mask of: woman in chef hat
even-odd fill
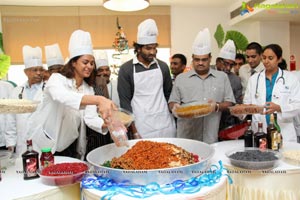
[[[32,116],[30,129],[28,133],[33,135],[33,141],[39,148],[48,147],[52,147],[52,151],[58,155],[62,155],[83,158],[86,150],[86,128],[85,124],[100,134],[107,134],[106,124],[103,119],[107,119],[111,116],[112,110],[116,108],[115,104],[110,100],[102,96],[95,96],[92,86],[95,78],[95,63],[90,33],[80,30],[76,30],[71,35],[69,43],[69,60],[60,73],[56,73],[52,74],[47,83],[44,94],[43,106],[37,113]],[[102,117],[98,117],[97,107]]]

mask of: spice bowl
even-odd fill
[[[82,162],[72,162],[70,163],[59,163],[45,168],[39,172],[39,175],[43,184],[49,185],[52,186],[62,186],[76,183],[81,181],[85,174],[88,169],[88,165]]]

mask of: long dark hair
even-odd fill
[[[270,44],[264,47],[263,52],[267,49],[271,49],[277,57],[277,59],[278,59],[282,58],[282,48],[277,44]]]
[[[68,78],[73,78],[75,77],[75,73],[74,68],[72,65],[73,63],[78,61],[78,60],[82,55],[81,56],[77,56],[69,60],[69,62],[64,65],[60,73],[64,76]],[[95,68],[94,69],[89,77],[85,78],[84,77],[84,81],[90,86],[93,86],[95,83],[95,77],[96,73]]]

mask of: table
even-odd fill
[[[226,198],[226,193],[227,177],[223,176],[220,181],[220,182],[215,185],[211,187],[203,187],[199,192],[191,194],[182,194],[156,195],[145,199],[150,200],[197,200],[201,199],[210,200],[225,200]],[[98,200],[102,198],[106,193],[105,191],[101,191],[94,189],[82,189],[82,196],[84,200]],[[120,200],[118,199],[127,200],[137,200],[137,198],[130,197],[123,195],[118,194],[120,195],[116,195],[111,199],[114,200]]]
[[[15,199],[24,200],[41,200],[39,199],[48,200],[57,200],[61,199],[66,200],[80,200],[80,183],[64,186],[65,187],[50,186],[43,184],[39,178],[30,180],[23,180],[23,174],[18,172],[22,171],[22,163],[21,158],[18,158],[14,166],[9,166],[6,170],[2,170],[2,180],[0,183],[0,195],[1,193],[0,199],[7,200]],[[78,162],[79,160],[74,158],[59,156],[55,156],[55,163],[63,162]]]
[[[229,169],[229,174],[233,181],[233,184],[228,184],[227,189],[227,199],[230,200],[300,200],[300,167],[288,164],[281,160],[279,162],[278,166],[270,170],[245,170],[232,166],[229,159],[225,155],[226,152],[234,148],[243,147],[245,141],[241,140],[232,140],[230,141],[226,141],[213,144],[212,145],[216,149],[212,162],[216,162],[222,159],[223,165]],[[292,143],[286,142],[283,147],[283,149],[292,147],[300,149],[300,144],[296,143]]]

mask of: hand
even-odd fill
[[[265,110],[264,114],[271,114],[275,112],[281,112],[281,109],[280,105],[276,104],[272,102],[266,102],[265,107],[266,110]]]
[[[176,103],[174,103],[171,111],[172,111],[172,114],[176,116],[175,110],[179,107],[180,107],[180,104]]]
[[[106,120],[110,118],[111,118],[113,110],[117,110],[117,106],[109,99],[106,98],[102,96],[99,96],[100,100],[98,104],[98,111],[101,115],[102,119],[104,119],[105,123],[106,122],[108,121],[105,121]]]
[[[15,147],[13,146],[8,146],[7,148],[9,152],[10,150],[13,154]]]

